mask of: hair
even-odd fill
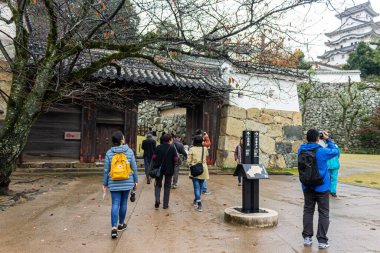
[[[197,129],[195,133],[197,135],[202,135],[203,134],[203,130],[201,129]]]
[[[124,137],[123,133],[121,131],[117,131],[113,133],[112,136],[112,142],[114,146],[120,146],[121,144],[121,142]]]
[[[315,129],[309,129],[307,132],[306,138],[308,142],[317,142],[317,141],[319,138],[319,131]]]
[[[148,130],[151,131],[152,131],[152,127],[149,127]]]
[[[203,137],[199,135],[196,135],[193,139],[193,146],[202,146],[203,141]]]
[[[171,139],[171,135],[169,134],[164,134],[161,138],[162,142],[164,143],[168,143]]]

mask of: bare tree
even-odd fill
[[[349,76],[348,83],[344,83],[344,88],[343,92],[337,94],[337,100],[342,110],[340,114],[339,120],[342,128],[344,132],[344,149],[347,150],[353,131],[356,127],[357,120],[361,118],[361,117],[365,115],[365,109],[362,105],[361,102],[363,98],[361,97],[362,91],[359,83],[352,82]]]
[[[127,58],[145,59],[160,68],[173,74],[182,75],[163,63],[174,61],[178,64],[186,64],[185,58],[173,57],[173,52],[178,55],[229,60],[239,66],[243,66],[249,62],[250,66],[259,70],[265,70],[266,66],[260,65],[254,45],[261,40],[260,34],[267,34],[268,38],[277,36],[289,28],[276,21],[283,19],[284,13],[297,7],[323,0],[288,0],[276,1],[264,0],[260,1],[252,0],[124,0],[113,1],[95,0],[7,0],[0,2],[3,10],[7,10],[11,13],[10,17],[0,16],[0,23],[5,24],[15,24],[14,36],[1,29],[0,33],[12,41],[15,51],[14,58],[9,54],[4,44],[0,42],[0,51],[6,60],[13,75],[12,84],[4,123],[0,133],[0,194],[7,194],[11,175],[16,160],[23,150],[32,126],[42,110],[55,100],[74,93],[75,89],[95,72],[105,67],[119,68],[120,61]],[[251,49],[242,57],[238,56],[248,44]],[[90,91],[91,86],[84,86],[81,92]],[[156,32],[159,27],[161,32]],[[197,77],[189,74],[192,78]]]

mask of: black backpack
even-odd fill
[[[298,156],[298,164],[299,178],[300,180],[305,186],[312,187],[318,186],[324,184],[323,179],[319,173],[318,167],[317,164],[316,154],[317,150],[322,147],[320,147],[320,146],[310,150],[302,150]]]

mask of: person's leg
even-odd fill
[[[197,203],[195,202],[200,202],[201,200],[201,192],[202,184],[201,180],[200,180],[196,178],[192,178],[194,193],[194,202]]]
[[[327,192],[315,193],[316,199],[318,206],[318,211],[319,215],[318,224],[317,239],[319,243],[327,243],[328,239],[327,234],[329,226],[329,191],[325,191]]]
[[[316,201],[314,196],[314,192],[311,190],[305,190],[303,191],[304,195],[304,201],[303,220],[303,230],[302,234],[303,238],[310,237],[314,236],[313,235],[313,219]]]
[[[330,192],[333,194],[336,194],[336,191],[338,179],[338,169],[331,169],[333,170],[329,170],[330,174],[331,184],[330,188]]]
[[[165,174],[164,191],[163,208],[165,208],[165,209],[169,207],[169,203],[170,193],[171,186],[172,176],[166,176]]]
[[[207,193],[208,191],[206,180],[203,180],[203,182],[201,186],[202,187],[202,191],[203,193]]]
[[[145,174],[148,179],[149,176],[149,167],[150,159],[148,157],[144,157],[144,166]]]
[[[242,177],[240,176],[238,176],[238,185],[240,186],[241,185]]]
[[[125,219],[127,210],[127,203],[130,190],[126,191],[121,191],[120,209],[119,210],[119,225],[123,225],[125,223]]]
[[[121,192],[119,191],[111,191],[112,204],[111,209],[111,224],[112,228],[116,228],[117,226],[119,213],[121,198]]]
[[[163,175],[159,176],[161,177],[155,179],[155,201],[156,207],[158,207],[157,205],[161,204],[160,203],[160,194],[162,186]]]
[[[174,169],[173,182],[173,188],[176,188],[178,181],[179,171],[180,167],[179,164],[176,164]]]

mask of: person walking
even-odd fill
[[[171,143],[171,134],[164,134],[161,138],[163,144],[157,146],[152,158],[156,166],[161,166],[161,170],[160,177],[155,178],[155,208],[158,209],[160,204],[160,196],[162,185],[163,178],[165,178],[164,187],[163,208],[166,209],[169,207],[169,203],[170,191],[172,179],[174,172],[175,163],[178,162],[178,158],[177,153],[175,149]]]
[[[327,166],[329,170],[330,178],[330,185],[331,183],[330,191],[330,195],[335,198],[337,197],[337,192],[338,174],[340,166],[339,157],[340,159],[340,151],[339,147],[334,141],[334,137],[331,133],[330,136],[329,134],[330,138],[334,143],[339,152],[338,156],[335,157],[327,161]]]
[[[201,198],[202,186],[205,180],[209,179],[209,175],[207,163],[208,149],[202,146],[203,137],[199,135],[195,135],[193,142],[193,146],[190,149],[187,158],[187,162],[189,166],[194,165],[198,163],[202,163],[203,167],[203,172],[200,176],[193,177],[190,172],[189,177],[192,179],[194,192],[194,201],[193,203],[196,208],[196,210],[201,212],[203,211],[202,207]]]
[[[312,151],[314,156],[312,165],[318,166],[317,167],[319,174],[322,180],[322,184],[313,187],[302,184],[302,188],[304,196],[303,223],[303,230],[302,235],[304,239],[304,246],[312,246],[313,228],[313,220],[315,208],[315,204],[318,204],[318,212],[319,214],[317,236],[318,244],[319,249],[329,248],[327,233],[329,226],[329,201],[330,183],[329,172],[327,168],[327,160],[331,159],[339,155],[339,151],[329,137],[326,131],[322,132],[323,139],[326,140],[327,146],[328,147],[324,148],[318,144],[320,139],[318,130],[313,129],[308,130],[306,138],[308,143],[301,145],[298,151],[299,159],[301,152],[304,153],[303,151]],[[300,164],[300,158],[299,160],[299,166]]]
[[[211,142],[209,137],[208,134],[201,129],[197,129],[195,135],[196,136],[201,136],[203,140],[201,145],[207,149],[209,149],[211,146]],[[209,195],[210,193],[208,189],[206,180],[204,180],[202,186],[202,193],[206,195]]]
[[[175,150],[176,148],[178,158],[178,162],[175,165],[172,188],[175,189],[177,188],[178,179],[180,166],[182,162],[182,157],[185,159],[187,159],[187,153],[185,150],[184,145],[180,142],[179,138],[175,135],[173,135],[172,138],[173,143]]]
[[[243,139],[241,136],[239,144],[236,146],[234,154],[234,158],[237,163],[238,164],[242,163],[242,151],[243,143]],[[238,176],[238,186],[241,186],[242,177],[240,176]]]
[[[148,133],[146,138],[147,139],[142,142],[142,148],[144,151],[143,155],[144,163],[145,174],[147,179],[147,184],[150,184],[149,169],[149,168],[152,158],[154,152],[156,147],[156,142],[153,138],[152,134],[150,133]]]
[[[112,142],[114,146],[107,151],[104,161],[104,174],[102,187],[104,192],[108,188],[111,194],[112,201],[111,214],[111,236],[113,239],[118,237],[118,231],[122,231],[126,229],[125,219],[127,211],[127,201],[130,190],[137,187],[138,181],[137,165],[134,154],[131,148],[125,143],[125,139],[123,134],[120,130],[112,134]],[[123,176],[115,175],[114,170],[115,166],[119,168],[123,168]],[[120,160],[116,159],[120,157]]]

